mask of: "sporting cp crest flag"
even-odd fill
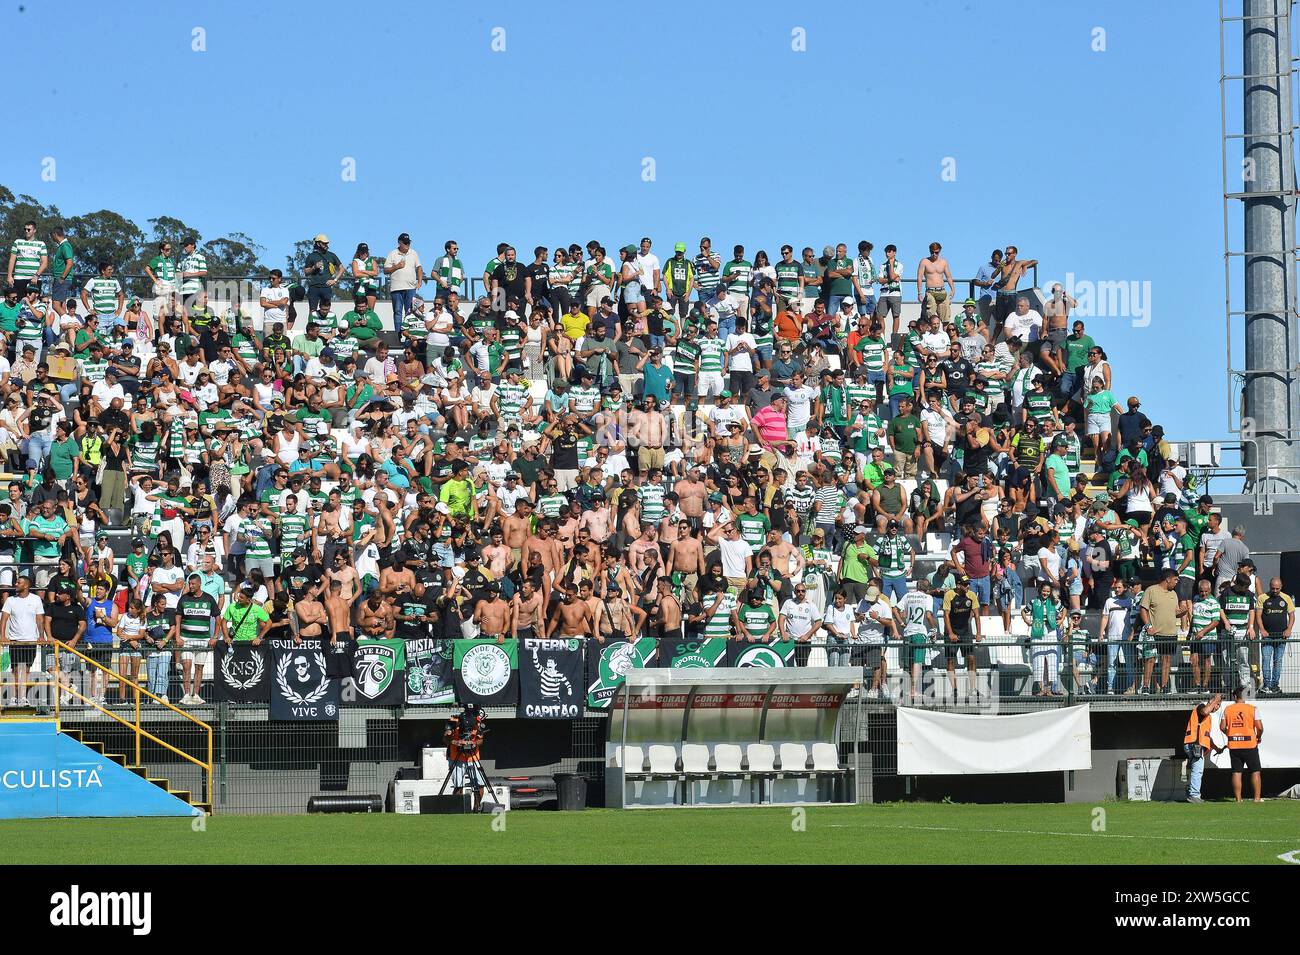
[[[406,640],[406,705],[445,705],[454,702],[455,696],[452,673],[453,646],[450,640],[423,638]]]
[[[790,640],[767,643],[753,643],[745,641],[735,640],[728,641],[726,665],[734,667],[759,667],[772,668],[794,666],[795,641]]]
[[[517,717],[527,719],[573,719],[583,715],[583,700],[585,696],[583,639],[523,639],[519,648],[519,701]]]
[[[271,690],[270,719],[275,720],[338,720],[340,681],[329,676],[326,671],[326,657],[322,639],[304,638],[299,644],[290,639],[275,639],[268,641],[271,652]]]
[[[404,640],[396,638],[376,639],[362,638],[356,641],[352,658],[352,675],[343,687],[343,700],[351,705],[390,706],[402,705],[405,697],[406,646]]]
[[[591,642],[587,655],[587,707],[594,709],[609,709],[614,697],[630,669],[648,667],[656,654],[658,641],[648,636],[632,642],[625,640],[608,640],[603,644]]]
[[[519,686],[518,673],[518,640],[508,639],[499,644],[494,639],[470,640],[454,640],[453,661],[453,674],[456,699],[462,704],[475,703],[481,706],[492,705],[515,705],[518,701]]]
[[[728,641],[724,638],[691,639],[683,637],[659,639],[657,662],[659,666],[675,669],[680,668],[705,668],[726,666],[727,647]]]
[[[220,702],[243,703],[266,703],[270,700],[271,680],[267,645],[254,646],[249,642],[239,642],[229,645],[219,640],[215,647],[215,668],[214,679],[215,699]]]

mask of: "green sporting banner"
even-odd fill
[[[343,702],[355,705],[402,705],[405,695],[406,646],[404,640],[396,638],[375,639],[363,638],[357,640],[353,651],[351,680],[343,689]]]
[[[616,693],[630,669],[647,667],[656,655],[658,642],[655,638],[645,637],[632,642],[625,640],[611,640],[601,644],[594,641],[589,642],[587,649],[587,676],[588,686],[587,707],[593,709],[609,709]]]
[[[457,701],[462,704],[475,703],[481,706],[515,706],[518,701],[519,686],[518,677],[518,641],[510,638],[499,644],[493,639],[472,640],[459,639],[454,641],[453,658],[453,677]]]

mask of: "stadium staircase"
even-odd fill
[[[74,681],[53,693],[48,682],[28,681],[28,688],[44,688],[53,699],[52,707],[44,704],[7,706],[0,710],[0,778],[0,818],[5,817],[4,801],[12,787],[7,755],[11,759],[20,743],[38,747],[28,762],[18,764],[32,772],[70,765],[98,767],[106,782],[121,798],[107,801],[110,811],[76,812],[72,815],[207,815],[212,813],[213,730],[209,724],[163,700],[60,641],[53,641],[53,673],[61,673],[68,654],[80,660],[88,672],[95,669],[103,673],[106,687],[111,681],[119,684],[121,704],[116,706],[97,702]],[[142,755],[147,746],[164,750],[200,769],[201,792],[173,788],[169,779],[152,774]],[[92,717],[105,718],[104,730],[124,727],[131,732],[130,753],[109,752],[111,742],[87,738],[96,734],[87,720]],[[196,754],[157,736],[168,726],[180,726],[191,732],[197,729],[204,743]],[[143,719],[155,718],[156,733],[144,728]],[[50,746],[42,768],[41,747]],[[79,728],[68,727],[68,722],[76,722]],[[158,790],[169,798],[159,800]]]

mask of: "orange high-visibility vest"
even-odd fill
[[[1203,749],[1209,750],[1211,746],[1211,734],[1212,718],[1209,714],[1202,719],[1198,719],[1197,713],[1198,707],[1194,707],[1191,712],[1185,733],[1184,744],[1198,743]]]
[[[1255,726],[1255,706],[1245,703],[1233,703],[1226,708],[1224,719],[1226,723],[1228,744],[1228,749],[1253,749],[1258,747]]]

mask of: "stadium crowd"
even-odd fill
[[[567,635],[601,641],[627,635],[796,642],[796,661],[863,666],[871,697],[917,698],[924,666],[975,673],[984,644],[1025,643],[1036,693],[1172,693],[1171,662],[1190,651],[1177,691],[1209,695],[1224,678],[1276,693],[1295,607],[1278,582],[1258,579],[1242,532],[1229,530],[1135,395],[1119,399],[1109,362],[1059,285],[1041,297],[1028,287],[1036,264],[1012,246],[992,252],[962,300],[938,242],[914,267],[891,245],[782,246],[776,255],[679,242],[660,260],[649,237],[610,252],[596,241],[519,253],[504,242],[480,272],[467,271],[452,240],[426,265],[405,232],[382,258],[362,244],[344,261],[319,234],[299,276],[270,269],[253,310],[209,303],[207,266],[193,242],[162,243],[146,269],[152,297],[127,297],[110,261],[82,280],[70,235],[37,236],[33,225],[11,243],[0,322],[9,350],[0,360],[0,445],[13,475],[0,502],[0,629],[22,697],[38,641],[56,638],[165,694],[172,664],[182,667],[183,704],[200,703],[215,641],[365,634],[416,637]],[[375,311],[381,295],[392,301],[393,329]],[[903,299],[920,304],[920,318],[904,321]],[[891,683],[890,650],[907,678]],[[485,294],[466,301],[471,279]]]

